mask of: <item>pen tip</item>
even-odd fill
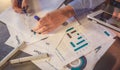
[[[38,16],[34,16],[34,17],[38,22],[40,19]]]

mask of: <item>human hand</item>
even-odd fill
[[[120,21],[120,9],[118,8],[114,8],[113,17],[114,17],[118,20]],[[111,30],[119,37],[120,37],[120,33],[114,30]],[[120,2],[120,0],[118,0],[116,1]]]
[[[60,26],[62,24],[69,18],[73,16],[74,16],[74,11],[71,6],[66,6],[66,7],[53,11],[49,13],[39,20],[36,27],[32,29],[34,30],[32,31],[38,32],[36,33],[42,34],[40,33],[44,34],[48,33],[54,30]]]
[[[28,7],[28,2],[27,1],[29,0],[12,0],[12,6],[15,12],[19,13],[23,13],[22,9]]]
[[[114,8],[113,17],[114,17],[118,20],[120,20],[120,9],[116,8]]]
[[[120,19],[120,8],[114,8],[113,17],[116,17],[119,21]],[[120,0],[115,0],[119,2],[120,2]]]
[[[115,0],[119,2],[120,2],[120,0]]]

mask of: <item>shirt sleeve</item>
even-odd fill
[[[104,2],[106,0],[75,0],[68,4],[69,5],[73,7],[71,8],[73,8],[76,15],[78,15],[83,12],[88,10],[89,9],[93,9]]]

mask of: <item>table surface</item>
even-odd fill
[[[120,61],[119,63],[120,57],[120,53],[119,55],[120,51],[119,52],[120,48],[120,39],[118,38],[108,51],[106,53],[96,65],[95,69],[93,70],[110,70],[115,67],[116,68],[120,68]],[[1,51],[6,53],[6,49],[8,52],[10,48],[7,47],[11,47],[4,44],[4,43],[9,37],[10,36],[6,26],[4,23],[0,22],[0,49],[1,47],[0,51]],[[11,65],[9,64],[4,68],[0,70],[41,70],[31,62],[25,62],[27,63],[17,64]],[[16,58],[20,57],[29,56],[28,54],[21,52],[17,55],[19,56],[14,57]],[[0,54],[0,56],[2,55],[4,54]]]
[[[115,42],[111,47],[101,59],[102,60],[99,60],[94,69],[95,70],[120,70],[120,53],[119,55],[120,51],[120,40],[118,37]],[[8,31],[7,28],[4,23],[0,22],[0,51],[4,51],[6,54],[6,49],[8,52],[10,48],[8,49],[5,48],[10,47],[10,46],[4,44],[4,43],[9,37],[10,36]],[[16,64],[12,65],[8,64],[5,68],[1,69],[0,70],[41,70],[31,62],[26,62],[28,63]],[[11,5],[10,0],[0,0],[0,4],[1,2],[0,7],[0,13],[10,6]],[[16,58],[20,57],[29,56],[28,54],[21,52],[20,52],[18,56],[14,57]],[[1,53],[0,55],[2,55]]]

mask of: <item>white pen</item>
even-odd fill
[[[12,64],[25,62],[35,60],[42,60],[43,58],[43,60],[50,57],[49,54],[45,53],[43,53],[41,54],[36,56],[32,56],[24,57],[16,59],[10,60],[11,65]]]

